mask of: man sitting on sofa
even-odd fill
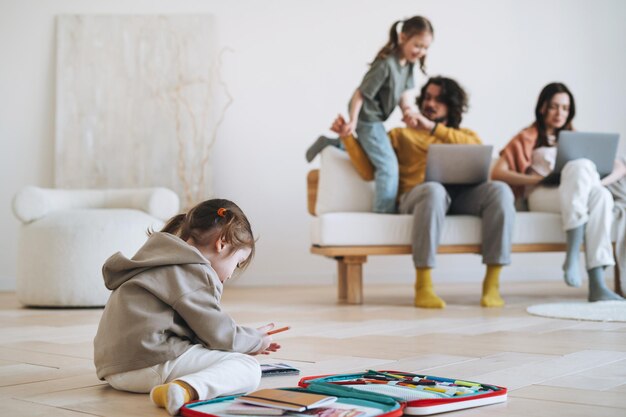
[[[415,306],[425,308],[444,308],[446,303],[434,291],[431,278],[431,271],[435,266],[435,257],[440,240],[446,213],[472,215],[482,217],[482,256],[487,268],[483,283],[481,305],[485,307],[500,307],[505,304],[499,293],[499,276],[503,265],[510,264],[511,240],[515,214],[513,193],[505,183],[496,181],[472,185],[445,185],[434,182],[424,182],[428,147],[432,144],[481,144],[480,139],[472,130],[458,127],[467,108],[467,95],[460,85],[450,78],[433,77],[425,84],[417,101],[420,112],[406,112],[403,119],[409,127],[392,129],[388,134],[398,159],[399,167],[399,213],[413,214],[412,250],[416,273]],[[342,137],[345,148],[357,170],[366,179],[373,177],[373,167],[353,136]],[[345,120],[340,115],[333,124],[332,130],[342,135]]]

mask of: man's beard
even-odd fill
[[[435,110],[427,108],[423,111],[424,116],[430,120],[437,123],[443,123],[446,121],[446,117],[442,117],[436,118],[430,115],[434,115],[435,111]]]
[[[431,114],[432,116],[435,112],[435,110],[430,108],[425,108],[422,112],[425,116],[431,120]]]

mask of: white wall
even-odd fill
[[[53,178],[55,47],[55,16],[59,14],[157,14],[212,13],[216,18],[219,45],[234,48],[234,53],[225,56],[224,75],[236,101],[228,113],[215,148],[214,171],[216,194],[236,201],[247,212],[260,238],[257,258],[240,283],[251,284],[331,282],[335,273],[334,262],[309,254],[305,180],[306,172],[317,164],[306,164],[303,151],[326,128],[336,113],[345,111],[348,98],[384,41],[392,21],[418,14],[428,16],[435,26],[435,39],[428,57],[429,73],[455,77],[470,93],[470,109],[463,124],[477,131],[484,140],[500,149],[515,132],[532,121],[535,100],[541,88],[550,81],[564,81],[576,94],[578,113],[575,123],[579,130],[616,131],[626,136],[623,100],[626,95],[626,2],[619,0],[517,0],[334,1],[250,0],[229,2],[205,0],[120,0],[98,1],[70,0],[0,0],[0,288],[14,288],[18,223],[11,214],[10,201],[16,191],[26,185],[52,186]],[[505,272],[507,280],[558,277],[562,255],[514,255],[514,265]],[[372,259],[366,265],[366,280],[411,281],[413,273],[409,256]],[[438,278],[480,280],[480,259],[474,255],[440,256]]]

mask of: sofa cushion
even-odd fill
[[[313,219],[311,226],[312,244],[323,246],[366,246],[411,245],[412,215],[378,214],[372,212],[374,189],[373,182],[363,181],[352,164],[346,152],[329,146],[321,154],[321,161],[316,208],[317,217]],[[530,212],[517,212],[512,243],[520,244],[565,243],[565,235],[561,228],[560,215],[552,213]],[[473,216],[451,215],[446,217],[441,244],[446,245],[479,244],[481,240],[481,219]],[[615,226],[611,237],[616,238]]]
[[[362,246],[411,245],[412,215],[401,215],[366,213],[343,213],[328,213],[313,219],[311,226],[312,244],[323,246]],[[561,228],[559,214],[531,212],[517,212],[513,236],[513,244],[565,243],[565,235]],[[448,215],[444,223],[441,244],[446,245],[479,244],[481,240],[481,221],[479,217],[459,215]],[[615,237],[615,229],[612,236]]]
[[[366,182],[362,180],[345,152],[329,145],[322,152],[315,214],[319,215],[327,213],[344,212],[351,212],[372,213],[374,190],[373,182]]]

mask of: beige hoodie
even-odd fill
[[[174,235],[159,232],[153,234],[130,260],[118,252],[111,256],[103,265],[103,274],[106,287],[113,291],[104,310],[94,342],[94,359],[98,378],[103,379],[109,375],[149,367],[178,357],[194,344],[201,344],[210,349],[246,353],[254,352],[261,348],[263,334],[256,329],[237,325],[230,316],[221,310],[220,303],[223,287],[209,261],[195,248]]]

